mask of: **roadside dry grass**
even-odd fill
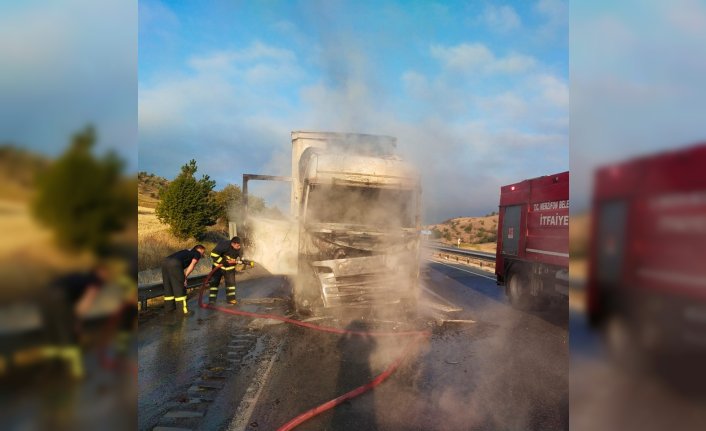
[[[140,271],[157,268],[164,257],[176,251],[193,247],[196,243],[201,243],[210,251],[215,245],[215,241],[202,241],[198,242],[194,239],[182,240],[176,238],[169,231],[167,225],[161,223],[157,218],[155,214],[154,208],[138,206],[138,270]]]
[[[489,235],[495,236],[497,231],[498,215],[490,215],[479,217],[463,217],[451,219],[439,224],[425,226],[424,228],[430,230],[435,229],[442,233],[442,237],[435,240],[455,247],[459,238],[461,239],[460,247],[464,249],[473,250],[491,253],[495,253],[496,249],[496,241],[487,241]],[[443,238],[447,232],[450,236],[451,240]]]
[[[68,271],[81,269],[89,266],[94,262],[90,254],[70,252],[61,248],[54,243],[51,231],[38,224],[31,214],[27,203],[0,199],[0,229],[3,233],[4,244],[0,251],[0,278],[4,282],[0,286],[0,300],[6,301],[21,297],[29,297],[33,295],[51,279],[58,274]]]
[[[435,229],[443,235],[438,240],[445,243],[456,245],[459,238],[462,244],[475,245],[486,243],[495,244],[495,241],[488,241],[485,237],[495,236],[497,232],[498,215],[492,215],[479,217],[461,217],[448,220],[442,223],[425,226],[425,229],[431,230]],[[449,239],[445,238],[448,233]]]

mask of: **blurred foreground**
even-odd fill
[[[136,422],[136,380],[137,356],[134,338],[136,327],[136,227],[133,214],[123,209],[133,204],[125,191],[132,189],[135,182],[123,176],[121,164],[110,155],[98,159],[91,151],[95,136],[90,128],[77,134],[63,155],[54,160],[10,145],[3,146],[0,161],[0,226],[6,240],[0,254],[0,412],[5,429],[133,429]],[[91,269],[100,268],[105,277],[98,282],[91,277]]]
[[[703,368],[706,358],[706,270],[703,264],[706,253],[706,174],[706,143],[677,150],[653,154],[605,166],[596,170],[588,234],[582,255],[587,256],[586,276],[580,280],[574,272],[575,292],[584,302],[572,301],[571,334],[571,414],[572,429],[627,429],[654,430],[672,428],[697,431],[706,428],[706,373]],[[578,252],[581,247],[575,244],[571,249]]]

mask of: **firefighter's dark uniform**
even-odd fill
[[[131,274],[133,277],[126,275],[121,276],[117,281],[118,285],[122,288],[124,296],[123,300],[123,304],[118,313],[119,324],[116,343],[116,349],[118,354],[122,356],[127,356],[130,352],[130,346],[131,340],[135,334],[138,314],[137,307],[137,285],[136,281],[137,270]]]
[[[211,257],[213,262],[213,266],[223,265],[220,269],[216,269],[211,280],[209,294],[209,303],[215,303],[218,293],[218,287],[222,278],[225,278],[226,298],[228,303],[236,303],[236,295],[235,264],[228,263],[228,259],[235,260],[240,260],[242,255],[242,247],[238,250],[232,247],[231,242],[234,240],[225,240],[218,243],[211,253]],[[240,242],[239,238],[236,242]]]
[[[164,288],[164,302],[166,311],[172,311],[176,309],[178,304],[180,310],[185,314],[188,314],[187,303],[187,297],[184,285],[185,278],[184,269],[190,265],[193,259],[199,260],[201,257],[200,251],[193,250],[181,250],[165,258],[162,263],[162,277]]]
[[[47,343],[40,350],[38,356],[47,359],[58,358],[68,362],[73,377],[81,377],[83,373],[83,367],[79,342],[78,324],[79,320],[74,310],[75,306],[81,299],[89,287],[100,288],[105,282],[93,272],[70,274],[53,281],[47,290],[42,306],[42,315]],[[19,363],[25,362],[21,351],[15,361]]]

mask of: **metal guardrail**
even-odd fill
[[[496,255],[492,253],[470,250],[454,248],[432,243],[426,243],[425,247],[445,252],[451,254],[455,254],[485,261],[495,261]],[[147,300],[159,297],[164,295],[164,290],[162,282],[143,285],[138,286],[138,299],[141,305],[141,309],[145,309],[147,305]],[[200,287],[207,274],[200,275],[188,277],[187,290]]]
[[[154,283],[138,286],[138,300],[140,303],[141,309],[145,309],[147,305],[147,300],[159,297],[164,295],[164,289],[162,281],[157,283]],[[200,287],[208,274],[199,274],[201,275],[191,276],[187,279],[187,290]]]
[[[425,244],[425,247],[432,249],[443,251],[449,253],[465,256],[487,261],[496,261],[496,253],[491,253],[464,249],[456,248],[434,244]]]

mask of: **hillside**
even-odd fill
[[[432,231],[432,239],[448,244],[456,245],[460,237],[462,247],[477,249],[485,251],[494,251],[497,238],[497,233],[498,215],[494,214],[478,217],[461,217],[448,220],[438,224],[428,225],[424,228]]]
[[[150,173],[142,172],[138,172],[138,206],[150,208],[155,208],[159,200],[159,190],[169,184],[168,180],[159,176]]]
[[[569,228],[570,262],[570,274],[572,278],[579,279],[585,279],[587,272],[587,261],[588,253],[591,218],[589,213],[571,215]]]
[[[38,173],[42,171],[49,165],[50,161],[43,156],[9,144],[2,144],[0,147],[0,199],[9,200],[16,202],[28,202],[34,191],[35,179]]]

